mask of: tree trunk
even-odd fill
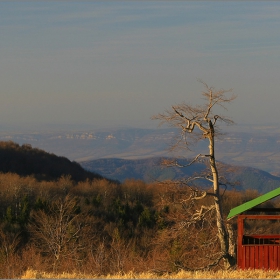
[[[209,159],[211,171],[212,173],[213,185],[214,201],[216,213],[216,221],[218,232],[218,237],[220,242],[221,250],[225,263],[225,267],[228,268],[232,266],[233,264],[233,258],[229,253],[229,238],[228,233],[223,220],[223,219],[220,194],[218,170],[216,165],[214,145],[214,128],[212,123],[210,119],[209,124],[210,132],[208,136],[209,142]]]

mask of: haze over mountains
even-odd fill
[[[5,141],[11,140],[20,144],[31,144],[32,146],[60,156],[64,156],[70,159],[79,162],[104,158],[138,159],[162,156],[178,156],[188,158],[195,156],[198,152],[201,153],[207,152],[207,143],[200,142],[198,145],[191,147],[193,151],[181,151],[176,154],[167,152],[169,146],[178,130],[172,129],[138,129],[134,128],[120,129],[82,129],[80,130],[76,129],[40,131],[18,131],[16,132],[0,130],[0,140]],[[217,160],[228,164],[252,167],[261,169],[274,175],[280,175],[280,126],[277,125],[260,127],[256,126],[247,127],[236,126],[230,127],[224,137],[216,140],[216,152]]]

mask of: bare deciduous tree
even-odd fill
[[[64,197],[66,198],[56,200],[45,210],[33,211],[31,217],[31,232],[33,235],[33,239],[38,242],[44,251],[54,257],[53,265],[55,270],[61,259],[72,259],[77,258],[77,254],[83,249],[79,241],[80,233],[81,235],[82,225],[81,220],[78,220],[79,216],[77,212],[77,201],[69,196]]]
[[[194,200],[201,199],[209,195],[213,197],[213,205],[202,206],[200,210],[193,214],[192,219],[186,225],[203,219],[203,218],[208,211],[214,210],[216,214],[216,221],[221,253],[217,259],[222,260],[223,258],[226,267],[230,267],[234,264],[235,260],[234,256],[230,252],[230,245],[229,234],[224,221],[222,213],[220,187],[222,183],[218,170],[215,154],[215,138],[221,134],[219,130],[218,123],[232,124],[233,123],[230,119],[214,113],[214,108],[219,106],[226,109],[225,105],[233,101],[236,97],[231,90],[216,90],[205,83],[200,81],[204,86],[206,90],[202,92],[203,97],[206,101],[204,105],[193,106],[185,103],[173,106],[171,110],[167,110],[162,114],[154,115],[152,119],[158,120],[171,126],[179,128],[180,132],[180,136],[172,147],[172,149],[182,148],[182,144],[189,149],[191,144],[196,144],[199,140],[204,140],[208,141],[208,154],[198,154],[188,165],[201,161],[205,162],[209,168],[209,173],[189,178],[183,183],[192,188],[192,195],[188,200]],[[212,183],[211,191],[202,191],[192,187],[191,181],[204,178]],[[183,167],[176,160],[168,161],[164,164]]]

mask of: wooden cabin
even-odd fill
[[[280,231],[275,233],[247,233],[244,225],[246,222],[273,221],[276,225],[280,224],[280,208],[264,208],[258,207],[263,203],[280,195],[280,188],[278,188],[232,209],[231,210],[227,218],[228,220],[237,216],[237,266],[241,269],[263,269],[280,270]],[[271,230],[268,226],[267,229]]]

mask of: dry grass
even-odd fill
[[[237,270],[225,271],[221,270],[216,272],[207,271],[201,272],[197,272],[181,271],[175,274],[168,274],[158,275],[154,273],[147,272],[139,273],[130,272],[126,274],[118,274],[102,276],[82,274],[83,273],[65,273],[59,274],[47,273],[34,270],[28,269],[20,279],[82,279],[144,279],[203,279],[280,279],[280,271],[249,270]]]

